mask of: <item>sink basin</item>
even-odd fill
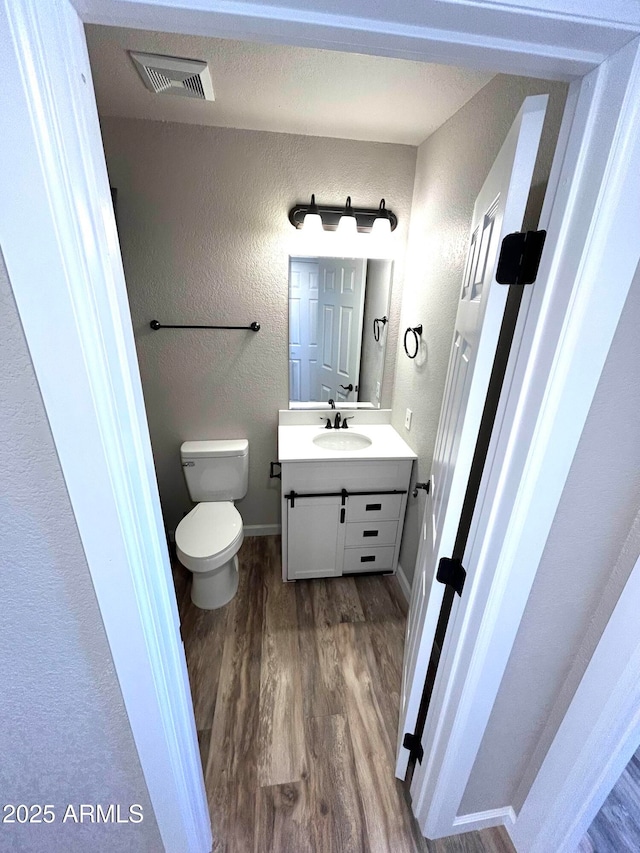
[[[352,451],[364,449],[372,444],[371,439],[366,436],[356,432],[341,429],[331,432],[324,432],[314,438],[313,443],[322,448],[338,451]]]

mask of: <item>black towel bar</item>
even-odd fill
[[[261,327],[260,324],[254,321],[248,326],[235,326],[213,325],[174,325],[162,324],[156,320],[152,320],[149,325],[151,329],[155,330],[164,329],[202,329],[225,330],[250,330],[255,332],[259,331]]]

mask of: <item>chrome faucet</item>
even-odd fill
[[[337,411],[335,417],[334,422],[334,426],[335,430],[340,428],[341,420],[341,413]]]

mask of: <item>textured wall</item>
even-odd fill
[[[287,340],[288,254],[295,251],[297,235],[286,218],[290,206],[316,192],[318,201],[336,202],[351,194],[355,205],[376,206],[382,196],[400,218],[394,237],[400,256],[396,262],[393,305],[396,335],[403,252],[407,233],[416,156],[414,147],[123,119],[102,118],[102,129],[111,183],[118,188],[118,219],[123,258],[165,523],[172,530],[190,505],[179,462],[179,444],[185,439],[246,438],[250,441],[250,480],[248,496],[238,505],[246,524],[271,524],[279,522],[279,481],[268,481],[268,462],[276,457],[277,410],[288,406]],[[164,322],[244,324],[255,319],[263,325],[260,332],[151,331],[147,326],[152,317]],[[383,403],[390,404],[391,369],[383,388]]]
[[[396,367],[392,423],[420,458],[413,475],[427,481],[430,471],[470,226],[475,199],[525,97],[530,94],[551,93],[540,151],[534,174],[531,203],[539,209],[548,175],[566,94],[565,84],[500,75],[494,79],[419,147],[409,235]],[[413,577],[424,497],[409,500],[400,562],[409,580]],[[406,357],[402,345],[403,329],[423,323],[424,352],[412,362]],[[405,408],[413,410],[412,428],[408,433],[404,428]]]
[[[521,807],[640,551],[640,527],[637,516],[640,505],[640,384],[637,380],[637,366],[640,362],[640,337],[637,332],[640,315],[640,272],[636,274],[579,443],[487,729],[463,799],[460,814],[507,806]]]
[[[92,584],[44,409],[3,262],[0,255],[0,401],[0,534],[2,539],[0,599],[0,681],[3,690],[0,705],[0,803],[54,804],[58,820],[51,825],[1,825],[0,850],[51,853],[77,851],[160,851],[162,847],[123,702]],[[66,804],[123,804],[125,813],[132,802],[144,805],[144,822],[137,825],[61,824]]]

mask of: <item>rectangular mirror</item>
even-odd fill
[[[311,403],[326,403],[332,400],[338,405],[346,403],[369,407],[380,407],[385,356],[393,264],[392,260],[291,256],[289,263],[289,390],[290,408],[299,408]]]

